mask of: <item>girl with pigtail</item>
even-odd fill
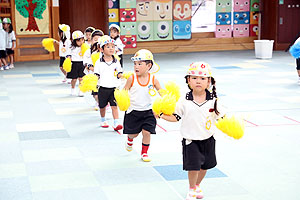
[[[180,99],[176,105],[175,112],[171,115],[160,114],[159,117],[165,120],[172,122],[182,121],[180,131],[183,138],[182,142],[183,152],[183,169],[188,171],[189,185],[189,190],[187,194],[186,200],[194,200],[203,198],[203,193],[200,188],[200,184],[206,174],[207,170],[215,167],[217,163],[216,161],[214,131],[212,125],[220,118],[224,116],[223,110],[217,107],[217,96],[215,84],[215,80],[212,76],[212,73],[209,64],[202,62],[197,62],[190,65],[187,73],[185,77],[187,83],[190,90],[184,98]],[[210,93],[209,88],[213,88]]]

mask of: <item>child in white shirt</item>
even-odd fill
[[[6,51],[7,55],[9,58],[10,62],[9,67],[10,69],[14,68],[14,50],[16,47],[16,41],[15,32],[13,30],[12,24],[10,19],[8,18],[4,18],[3,21],[4,30],[7,32],[7,42]]]
[[[120,62],[122,69],[123,67],[123,50],[125,46],[122,42],[120,38],[120,27],[116,24],[112,24],[109,26],[110,36],[111,38],[115,40],[116,52],[116,53],[120,58]]]

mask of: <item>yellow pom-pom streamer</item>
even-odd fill
[[[167,94],[169,92],[165,89],[161,89],[158,91],[161,96],[163,96]]]
[[[42,40],[42,45],[46,50],[50,52],[54,52],[55,50],[54,45],[54,41],[56,41],[55,39],[51,38],[46,38]]]
[[[245,129],[244,125],[244,121],[240,119],[239,119],[234,116],[228,117],[226,116],[221,119],[219,119],[215,125],[216,125],[216,127],[224,133],[231,137],[232,137],[235,139],[240,139],[244,134],[244,129]]]
[[[119,108],[121,111],[125,111],[129,108],[130,104],[130,99],[129,97],[128,90],[123,90],[125,89],[119,90],[117,89],[114,91],[114,95]]]
[[[99,61],[100,56],[100,52],[96,53],[93,53],[91,56],[92,61],[93,65],[94,67],[96,62],[98,59]]]
[[[63,68],[66,72],[70,72],[72,68],[72,63],[70,58],[66,58],[63,64]]]
[[[124,72],[123,74],[123,78],[127,79],[134,73],[132,72]]]
[[[114,54],[114,57],[119,61],[120,61],[120,57],[116,54]]]
[[[153,103],[152,108],[152,109],[155,114],[158,115],[162,112],[162,97],[158,97],[158,99],[157,97]]]
[[[81,45],[81,55],[83,56],[85,52],[89,49],[90,49],[90,46],[88,44],[84,43]]]
[[[169,93],[162,97],[158,97],[153,103],[152,108],[153,112],[158,115],[161,113],[165,114],[166,115],[170,115],[174,113],[175,112],[176,104],[176,97],[173,95]]]
[[[96,92],[99,90],[97,89],[98,77],[94,74],[89,74],[84,76],[83,76],[82,80],[79,86],[79,89],[83,92],[89,92],[93,91]]]
[[[180,88],[176,83],[172,81],[168,81],[165,85],[165,87],[168,92],[169,93],[170,93],[176,97],[176,102],[179,100],[180,96]]]

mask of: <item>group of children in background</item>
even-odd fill
[[[4,18],[2,21],[0,17],[0,69],[1,71],[10,69],[14,68],[14,50],[16,46],[16,41],[15,32],[13,31],[13,27],[10,19],[8,18]]]

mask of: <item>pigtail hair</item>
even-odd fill
[[[216,99],[214,105],[214,110],[217,116],[218,115],[220,114],[218,110],[217,111],[217,96],[215,84],[216,82],[214,78],[212,76],[211,79],[211,83],[213,87],[212,88],[212,93],[214,98],[215,96]]]
[[[97,42],[93,44],[90,49],[91,50],[91,54],[96,51],[97,51],[98,47],[98,43]]]

